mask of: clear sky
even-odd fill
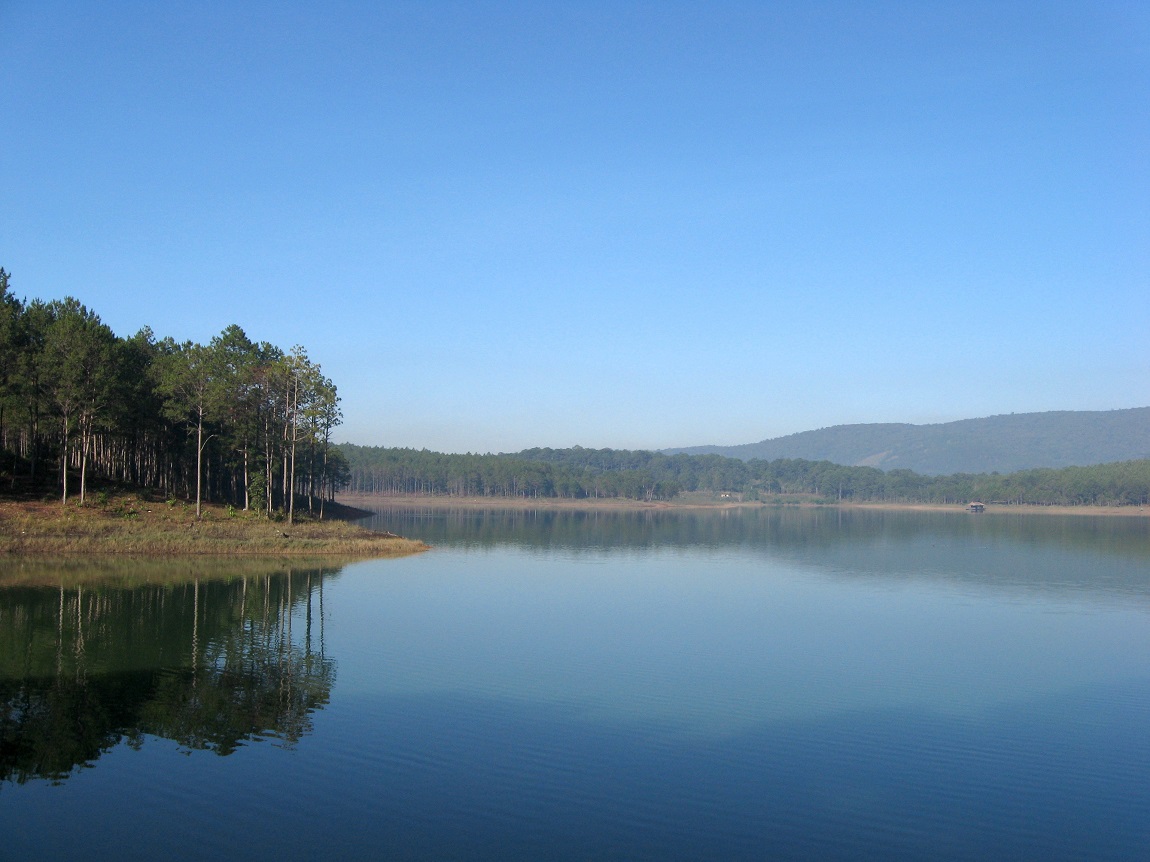
[[[936,422],[1001,413],[1150,406],[1150,4],[1139,2],[498,2],[0,2],[0,258],[19,297],[78,297],[123,337],[149,325],[159,336],[206,341],[230,324],[286,349],[299,342],[339,386],[346,421],[337,440],[453,451],[513,451],[533,445],[638,448],[744,443],[832,424],[881,421]]]

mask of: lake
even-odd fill
[[[428,541],[435,549],[411,558],[302,570],[270,565],[170,561],[54,567],[4,561],[0,584],[0,860],[92,859],[778,860],[1144,860],[1150,839],[1150,518],[764,508],[715,511],[566,511],[384,510],[370,525]]]

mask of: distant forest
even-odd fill
[[[229,326],[207,344],[158,339],[147,327],[128,339],[118,337],[77,299],[20,301],[11,293],[9,273],[0,268],[0,492],[33,492],[52,487],[65,503],[74,495],[83,503],[92,482],[114,482],[152,488],[168,496],[197,500],[211,500],[268,513],[282,511],[291,519],[297,497],[312,509],[348,480],[347,464],[329,440],[341,417],[336,387],[298,345],[287,352],[267,342],[253,343],[239,326]]]
[[[453,496],[599,498],[620,497],[641,500],[671,500],[683,492],[736,495],[743,500],[764,500],[786,495],[803,495],[826,502],[964,503],[973,500],[1046,505],[1144,505],[1150,498],[1150,459],[1081,467],[1024,470],[1008,474],[960,474],[928,477],[908,470],[884,470],[797,459],[743,460],[716,455],[696,455],[602,449],[531,449],[510,455],[446,454],[410,449],[339,445],[349,467],[349,491],[377,495],[423,494]]]

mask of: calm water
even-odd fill
[[[436,549],[418,557],[310,571],[169,564],[95,570],[0,566],[0,654],[0,859],[478,859],[1145,860],[1150,846],[1150,524],[1148,520],[763,510],[725,513],[485,513],[422,511],[380,513],[374,526],[427,539]]]

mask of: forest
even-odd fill
[[[687,491],[757,500],[802,495],[825,502],[965,503],[972,500],[1032,505],[1144,505],[1150,498],[1150,459],[1089,466],[1025,470],[1007,474],[961,474],[928,477],[908,470],[890,470],[794,459],[744,461],[715,454],[697,455],[574,447],[566,449],[535,448],[512,454],[448,454],[409,449],[339,445],[349,467],[348,489],[355,493],[386,495],[415,494],[458,496],[591,498],[620,497],[641,500],[670,500]]]
[[[287,351],[266,342],[254,343],[238,325],[230,325],[206,344],[157,337],[146,327],[127,339],[119,337],[75,297],[49,301],[19,299],[12,293],[9,273],[0,268],[0,492],[29,494],[53,488],[65,504],[73,497],[84,504],[91,488],[116,483],[152,489],[170,499],[195,500],[197,518],[205,500],[293,519],[297,502],[315,512],[348,479],[347,464],[331,442],[331,432],[342,420],[336,387],[300,345]]]

